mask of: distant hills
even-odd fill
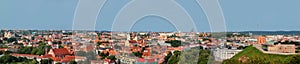
[[[242,31],[244,32],[239,32],[237,33],[247,34],[252,33],[254,35],[300,35],[300,31]],[[230,32],[233,33],[235,32]]]

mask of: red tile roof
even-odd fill
[[[50,54],[46,54],[46,55],[39,56],[38,58],[49,58],[54,57]]]
[[[0,51],[6,51],[8,49],[6,48],[0,48]]]
[[[68,50],[69,49],[64,48],[60,48],[58,49],[53,49],[54,54],[57,55],[65,55],[70,54]]]
[[[155,59],[148,59],[147,62],[155,62]]]
[[[63,58],[56,57],[52,57],[50,58],[54,61],[59,61]]]
[[[70,61],[75,59],[75,56],[70,56],[68,55],[64,57],[61,61],[61,62],[65,63],[70,62]]]
[[[116,55],[118,53],[116,51],[110,50],[109,53],[111,55]]]
[[[137,62],[145,62],[145,59],[141,58],[137,58]]]
[[[93,51],[94,50],[94,46],[90,44],[88,45],[86,45],[86,51]]]

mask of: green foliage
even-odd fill
[[[248,46],[240,46],[238,47],[236,48],[238,49],[244,49]]]
[[[38,47],[21,47],[17,50],[20,50],[16,53],[23,54],[31,54],[40,55],[44,55],[45,53],[46,48],[48,50],[52,49],[51,48],[51,46],[49,46],[44,43],[40,43]]]
[[[142,53],[140,52],[131,52],[137,57],[142,58]]]
[[[4,55],[8,55],[12,52],[7,51],[6,52],[5,50]]]
[[[198,58],[198,64],[207,64],[209,59],[210,51],[206,50],[200,50],[200,52]]]
[[[179,60],[180,60],[180,56],[173,55],[173,57],[172,55],[168,61],[168,64],[178,64]]]
[[[292,41],[291,42],[287,41],[283,42],[279,41],[274,43],[275,44],[279,44],[277,43],[284,44],[291,44],[300,45],[300,42],[296,42]]]
[[[112,55],[113,56],[108,56],[107,58],[111,60],[116,60],[116,57]]]
[[[178,64],[179,63],[181,51],[174,51],[173,54],[175,54],[171,56],[168,61],[168,64]]]
[[[292,62],[292,64],[299,63],[296,61],[300,61],[299,58],[299,57],[292,55],[285,55],[269,54],[265,54],[260,51],[254,47],[252,46],[248,46],[248,47],[244,49],[244,50],[240,52],[230,59],[223,61],[223,64],[250,64],[254,63],[261,64],[286,64],[290,62]],[[244,58],[245,62],[241,62],[239,59],[244,57],[249,59],[245,59]],[[295,61],[297,62],[294,62]]]
[[[1,63],[5,64],[10,63],[14,63],[27,64],[38,64],[38,62],[36,60],[24,58],[25,57],[16,57],[9,55],[5,55],[0,58],[0,63],[3,64]]]
[[[32,54],[36,54],[37,51],[38,53],[38,48],[37,50],[36,48],[32,50],[31,53]]]
[[[40,51],[40,49],[37,53],[36,51],[36,55],[44,55],[45,53],[45,51]]]
[[[59,48],[65,48],[61,45],[59,45]]]
[[[177,36],[174,34],[170,36],[167,36],[167,38],[179,38],[179,36]]]
[[[235,37],[233,36],[242,37],[240,36],[250,37],[250,35],[249,34],[245,34],[241,33],[237,35],[232,33],[230,34],[228,34],[227,32],[226,37]]]
[[[8,38],[7,42],[9,43],[16,42],[18,40],[15,38]]]
[[[172,47],[175,47],[182,46],[181,41],[177,40],[172,40],[170,41],[165,41],[166,43],[170,43]]]
[[[77,62],[73,60],[72,61],[71,60],[69,64],[77,64]]]
[[[3,41],[7,41],[9,39],[5,37],[4,36]]]
[[[0,58],[0,63],[5,63],[18,62],[19,61],[18,58],[15,57],[10,55],[5,55]]]
[[[41,62],[41,64],[52,64],[53,62],[53,60],[51,59],[42,59]]]
[[[97,42],[97,46],[103,44],[101,42]]]
[[[3,44],[3,40],[0,40],[0,44]]]
[[[0,48],[8,48],[8,46],[4,45],[0,45]]]
[[[37,60],[33,60],[28,63],[30,64],[38,64],[38,61]]]
[[[178,51],[174,51],[172,54],[169,50],[169,54],[166,56],[165,56],[163,64],[189,64],[193,63],[202,64],[207,64],[208,62],[209,57],[210,55],[210,51],[208,50],[199,49],[202,47],[195,47],[188,50],[183,51],[185,52]],[[183,55],[185,56],[182,56]]]
[[[108,55],[109,57],[109,53],[102,53],[98,54],[103,58],[100,59],[103,59],[107,57]]]
[[[167,63],[169,58],[173,55],[169,50],[169,54],[168,55],[164,57],[164,61],[165,59],[164,63]]]

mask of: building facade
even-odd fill
[[[296,49],[296,46],[293,44],[278,44],[276,45],[270,45],[268,46],[268,50],[269,52],[273,52],[286,53],[295,53]]]

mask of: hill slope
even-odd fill
[[[223,64],[285,64],[289,63],[293,60],[295,60],[300,61],[300,59],[298,59],[299,55],[283,55],[269,54],[265,54],[260,51],[254,47],[252,46],[250,46],[248,47],[230,59],[224,61]]]

